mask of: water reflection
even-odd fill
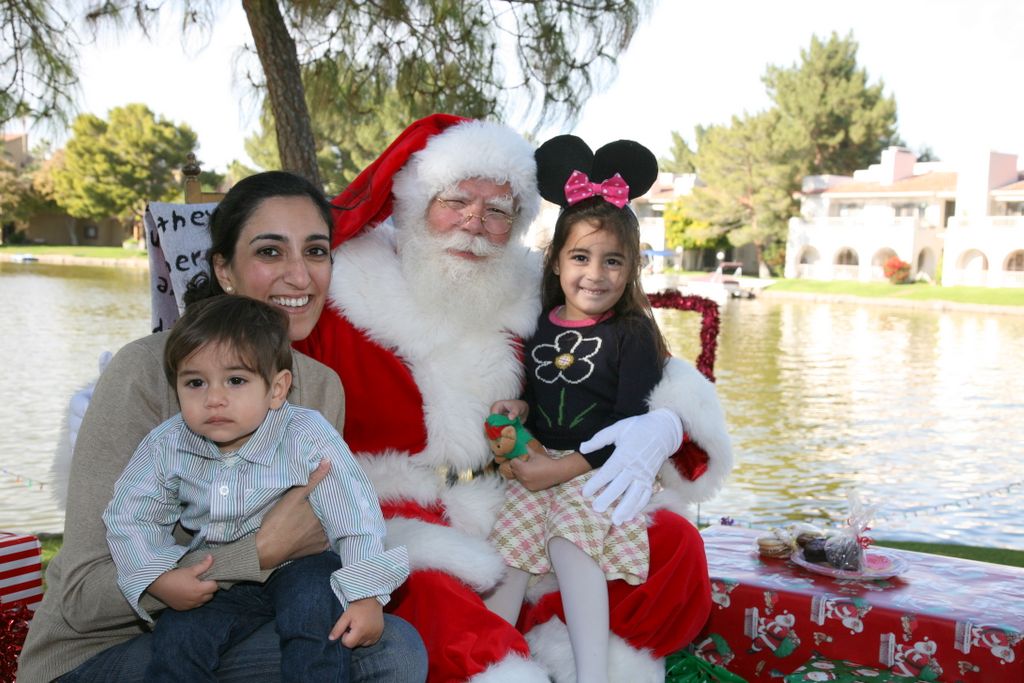
[[[798,519],[838,520],[845,516],[845,491],[853,485],[870,499],[884,503],[874,529],[876,536],[1024,548],[1024,522],[1019,521],[1019,502],[1024,485],[996,495],[995,490],[1024,480],[1024,398],[1014,388],[1024,374],[1024,317],[924,311],[800,301],[758,299],[730,302],[723,314],[716,374],[737,458],[737,468],[720,496],[700,509],[704,521],[726,516],[762,527]],[[97,356],[148,332],[148,276],[145,271],[0,263],[0,296],[4,302],[4,381],[0,386],[0,465],[36,482],[50,482],[49,468],[68,395],[95,376]],[[47,492],[0,473],[0,530],[61,531],[63,519]],[[699,320],[697,314],[658,310],[660,322],[676,354],[691,360],[698,354]]]
[[[874,530],[877,536],[915,540],[943,540],[972,544],[1024,548],[1024,527],[1017,512],[1024,487],[1024,399],[1011,388],[1024,369],[1020,348],[1024,337],[1024,317],[921,311],[841,304],[761,299],[729,303],[723,316],[716,372],[738,463],[730,482],[715,500],[701,507],[702,518],[716,520],[723,515],[761,526],[803,519],[840,521],[846,514],[846,491],[853,486],[881,506]],[[690,314],[659,311],[660,321],[681,356],[696,357],[698,321]]]
[[[0,300],[4,302],[3,343],[3,381],[0,385],[0,433],[5,435],[0,446],[0,463],[6,472],[0,474],[0,530],[59,532],[63,527],[63,514],[57,509],[48,487],[52,480],[50,468],[68,398],[75,389],[96,378],[98,354],[104,350],[114,350],[149,331],[148,271],[132,268],[80,267],[0,262]]]

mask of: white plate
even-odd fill
[[[864,579],[869,580],[890,578],[905,573],[909,567],[908,561],[902,557],[884,549],[876,548],[870,548],[864,551],[864,567],[859,571],[838,569],[826,564],[810,562],[803,558],[801,549],[794,552],[790,559],[796,564],[812,572],[843,579]]]

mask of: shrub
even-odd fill
[[[900,259],[896,256],[893,256],[884,262],[883,269],[884,274],[889,281],[894,284],[901,284],[909,281],[910,269],[910,264]]]

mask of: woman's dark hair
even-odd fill
[[[565,297],[555,267],[574,225],[585,221],[597,231],[606,230],[617,238],[623,250],[626,260],[627,281],[623,294],[613,307],[614,314],[626,324],[649,322],[653,328],[656,349],[660,359],[669,356],[668,346],[656,323],[649,300],[642,287],[641,280],[642,263],[639,240],[639,221],[629,207],[618,208],[599,196],[586,199],[563,210],[557,219],[552,240],[546,251],[542,280],[542,298],[543,310],[548,311],[565,303]]]
[[[224,293],[213,271],[214,255],[220,255],[228,265],[232,262],[239,236],[253,214],[264,200],[276,197],[308,197],[320,211],[328,228],[329,236],[333,228],[332,206],[322,191],[302,176],[286,171],[267,171],[244,178],[233,186],[215,208],[211,215],[208,226],[211,238],[211,246],[207,254],[210,271],[198,274],[189,284],[184,296],[186,305],[208,297]]]
[[[219,344],[235,353],[242,365],[251,372],[260,375],[269,387],[275,374],[283,369],[292,370],[292,358],[288,319],[282,311],[260,301],[243,296],[227,295],[216,295],[196,302],[187,308],[170,332],[164,350],[164,371],[169,383],[176,388],[177,374],[182,362],[200,348],[209,344]]]

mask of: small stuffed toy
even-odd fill
[[[497,462],[501,464],[519,457],[528,460],[528,445],[531,441],[536,442],[536,440],[522,424],[519,418],[511,418],[502,414],[495,413],[488,416],[485,421],[484,429],[490,449],[494,455]],[[537,441],[536,447],[541,447]]]

